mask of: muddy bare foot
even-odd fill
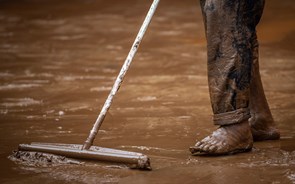
[[[211,135],[196,143],[195,146],[190,147],[190,150],[192,154],[196,154],[198,153],[202,154],[213,155],[232,154],[242,152],[246,152],[251,150],[253,145],[253,141],[251,133],[250,125],[249,125],[248,121],[244,121],[244,122],[237,124],[222,126],[212,133]]]
[[[267,118],[258,117],[257,114],[256,116],[252,116],[249,120],[251,126],[251,130],[254,142],[255,141],[259,141],[272,140],[276,140],[280,138],[280,133],[276,127],[272,118],[267,119]]]

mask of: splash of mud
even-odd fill
[[[84,163],[77,160],[67,158],[63,156],[60,156],[52,154],[36,152],[20,151],[13,151],[12,155],[8,156],[8,159],[18,164],[24,165],[27,166],[42,167],[46,167],[62,165],[67,164],[73,164],[77,165],[82,164]]]

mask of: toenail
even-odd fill
[[[204,151],[208,151],[208,148],[211,146],[209,145],[205,145],[203,148]]]
[[[198,142],[194,145],[197,147],[201,145],[201,142]]]
[[[203,148],[207,145],[206,144],[202,144],[202,145],[198,147],[203,150],[205,149]]]
[[[213,145],[209,147],[209,151],[213,152],[214,151],[217,149],[217,146]]]

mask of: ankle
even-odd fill
[[[251,130],[254,141],[274,140],[276,140],[280,138],[280,133],[276,126],[272,116],[264,116],[256,114],[249,119],[249,121],[251,126]]]
[[[251,128],[255,128],[259,129],[261,128],[263,129],[269,127],[274,126],[274,124],[275,124],[273,119],[271,115],[261,114],[255,113],[251,113],[251,118],[249,119],[249,123],[251,127]]]

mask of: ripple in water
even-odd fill
[[[0,103],[0,106],[9,107],[25,107],[33,105],[38,105],[43,103],[42,101],[31,99],[33,98],[7,98],[3,100],[5,102]]]
[[[30,88],[39,87],[42,85],[38,84],[8,84],[0,86],[0,91],[9,90],[20,90]]]
[[[113,88],[111,87],[107,87],[104,86],[100,87],[95,87],[90,89],[91,92],[95,92],[98,91],[96,92],[105,91],[109,91]]]

